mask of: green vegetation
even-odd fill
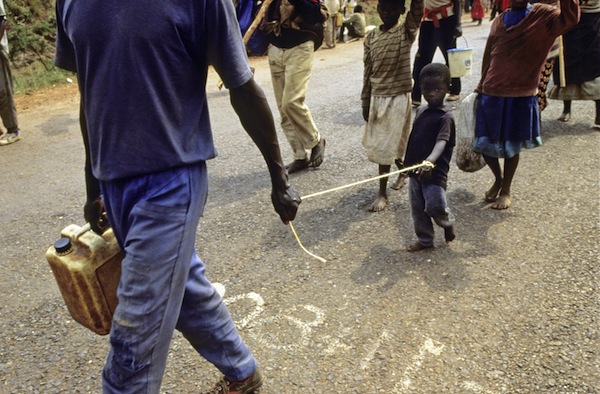
[[[55,34],[56,25],[54,0],[3,0],[9,23],[8,30],[8,36],[11,66],[14,82],[14,86],[16,94],[27,92],[55,84],[59,81],[63,81],[72,74],[56,68],[52,64],[54,52]]]
[[[362,1],[358,2],[363,6],[363,12],[365,13],[365,17],[367,26],[371,25],[378,26],[382,23],[377,12],[377,0],[368,0],[366,1]]]

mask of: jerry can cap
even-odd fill
[[[61,238],[56,241],[55,240],[54,246],[56,250],[56,252],[60,254],[65,253],[67,253],[71,251],[71,242],[70,238],[65,237],[61,237]]]

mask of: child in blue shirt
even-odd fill
[[[413,252],[434,247],[434,232],[432,220],[438,225],[443,228],[446,242],[450,242],[455,238],[454,229],[455,218],[447,206],[446,195],[447,177],[455,141],[455,122],[451,108],[444,104],[444,98],[450,87],[451,80],[449,68],[444,64],[438,63],[432,63],[423,68],[420,74],[421,89],[427,104],[418,109],[409,139],[405,159],[405,165],[410,166],[422,163],[422,167],[409,174],[409,197],[414,227],[418,240],[407,247],[408,252]]]

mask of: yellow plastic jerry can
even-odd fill
[[[82,227],[72,224],[62,230],[61,237],[47,250],[46,257],[50,265],[69,312],[74,320],[98,334],[105,335],[109,333],[111,326],[113,314],[118,303],[117,289],[121,273],[121,263],[123,255],[110,227],[101,236],[91,230],[89,224]]]

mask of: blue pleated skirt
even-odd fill
[[[499,97],[479,94],[476,113],[476,119],[475,140],[473,144],[473,150],[487,156],[499,158],[510,158],[520,153],[523,148],[527,149],[534,148],[541,145],[539,109],[537,100],[535,96],[527,97]]]

